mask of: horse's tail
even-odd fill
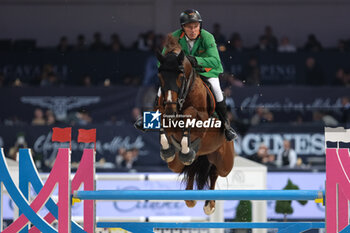
[[[182,181],[186,184],[192,180],[196,182],[197,189],[200,190],[209,187],[209,181],[211,166],[212,166],[209,162],[207,156],[198,156],[192,164],[188,166],[185,166],[182,172],[180,173],[184,175],[184,177]]]

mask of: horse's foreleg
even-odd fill
[[[204,136],[205,130],[204,128],[197,128],[195,127],[190,130],[189,128],[184,130],[182,137],[180,141],[181,147],[181,149],[179,153],[179,158],[184,165],[191,165],[195,159],[198,151],[200,142],[202,137]],[[198,110],[191,106],[184,110],[183,114],[187,116],[190,116],[189,120],[196,120],[204,120],[208,118],[207,113],[203,112],[199,112]]]
[[[181,150],[179,153],[179,158],[184,165],[191,165],[195,159],[196,153],[191,147],[191,140],[190,129],[185,129],[182,136],[181,143],[180,141],[181,146]],[[186,108],[183,113],[184,115],[191,116],[190,120],[191,119],[196,119],[198,115],[198,112],[193,106]]]
[[[175,156],[175,148],[173,144],[169,143],[169,141],[165,133],[164,129],[160,129],[160,137],[161,151],[160,155],[162,159],[168,163],[174,160]]]
[[[210,180],[210,190],[214,190],[215,188],[216,182],[218,177],[217,168],[216,169],[215,165],[212,165],[209,172]],[[208,215],[212,214],[215,210],[215,200],[206,200],[205,203],[204,208],[203,208],[205,213]]]
[[[186,129],[183,134],[181,141],[181,150],[179,153],[179,158],[181,162],[185,165],[191,165],[195,159],[196,153],[191,147],[190,135],[190,131],[187,129]]]

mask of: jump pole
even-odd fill
[[[74,197],[81,200],[310,200],[323,199],[325,191],[315,190],[135,190],[100,190],[98,191],[74,191]]]

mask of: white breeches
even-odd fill
[[[211,85],[212,90],[215,98],[216,102],[220,102],[224,100],[224,98],[220,85],[219,79],[218,77],[214,77],[212,78],[207,78],[208,81]]]

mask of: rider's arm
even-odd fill
[[[214,37],[210,34],[208,35],[206,35],[206,37],[204,41],[204,47],[206,51],[205,52],[205,57],[201,57],[197,56],[195,57],[197,61],[198,65],[199,65],[204,68],[216,68],[222,65],[221,64],[221,63],[219,55],[215,41]]]

